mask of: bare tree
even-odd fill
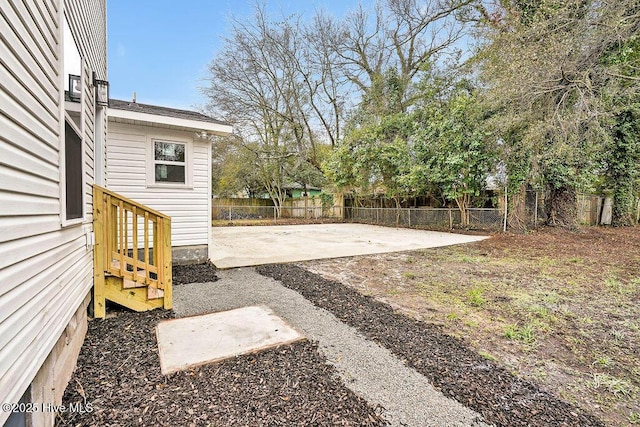
[[[377,3],[372,11],[367,10],[362,4],[337,25],[326,29],[331,32],[332,47],[340,61],[335,64],[343,75],[366,94],[388,69],[395,69],[399,77],[402,93],[400,110],[405,111],[420,97],[413,89],[412,85],[419,73],[431,64],[444,61],[446,56],[456,54],[459,43],[465,35],[465,27],[456,19],[456,15],[465,13],[475,1],[471,0],[386,0]]]
[[[284,181],[282,161],[292,155],[292,150],[287,139],[287,120],[281,113],[285,105],[280,87],[283,72],[271,58],[275,53],[272,45],[265,42],[265,21],[257,18],[253,23],[234,21],[231,34],[225,41],[223,49],[210,64],[210,86],[204,90],[209,99],[209,108],[214,110],[234,125],[234,129],[244,148],[253,154],[253,165],[259,172],[263,185],[277,205],[284,199]],[[262,10],[256,9],[256,15],[260,19]]]
[[[302,22],[299,16],[288,16],[274,23],[267,14],[265,5],[256,5],[252,20],[233,20],[230,36],[225,39],[223,49],[210,64],[210,85],[205,91],[209,98],[209,108],[233,124],[246,149],[254,152],[255,168],[262,171],[263,183],[277,205],[284,196],[283,186],[288,179],[306,185],[321,175],[323,158],[343,140],[346,119],[353,110],[374,100],[394,106],[393,112],[404,112],[417,100],[413,86],[423,70],[453,51],[463,35],[463,30],[454,17],[470,4],[470,0],[388,0],[377,3],[372,13],[361,6],[342,20],[318,12],[310,22]],[[388,91],[397,101],[390,102],[376,93],[387,91],[390,81],[394,87]],[[378,109],[376,114],[380,117],[387,112]]]
[[[321,150],[317,146],[322,143],[317,140],[314,119],[315,110],[311,102],[312,95],[307,80],[315,73],[306,62],[304,35],[295,17],[275,23],[269,21],[263,6],[256,6],[253,20],[233,20],[231,34],[225,41],[223,49],[210,64],[210,86],[204,90],[209,98],[209,107],[234,125],[238,137],[243,143],[243,149],[253,154],[244,158],[253,158],[253,165],[259,173],[264,187],[276,205],[280,206],[286,195],[284,186],[297,176],[301,176],[300,169],[311,166],[319,170]]]

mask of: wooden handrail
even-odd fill
[[[98,190],[104,194],[110,195],[118,199],[131,206],[135,206],[140,209],[161,218],[171,219],[171,217],[158,211],[151,208],[140,203],[127,198],[119,194],[95,184],[93,185],[94,191]]]
[[[104,317],[104,289],[105,277],[112,276],[122,278],[124,288],[131,287],[147,287],[150,298],[165,297],[165,308],[171,308],[171,220],[169,216],[94,184],[94,229],[96,240],[94,259],[94,317]]]

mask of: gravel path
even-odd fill
[[[536,384],[513,375],[500,365],[482,357],[474,351],[461,339],[446,334],[440,326],[410,318],[394,311],[392,307],[341,283],[323,278],[296,265],[282,264],[257,267],[256,271],[299,293],[315,305],[329,311],[344,323],[355,328],[366,337],[383,346],[407,365],[423,375],[439,390],[445,395],[480,413],[486,421],[501,427],[545,427],[549,426],[602,427],[604,423],[591,414],[565,401],[542,389]]]
[[[283,286],[279,282],[261,275],[252,268],[218,271],[219,280],[211,283],[196,283],[174,287],[174,310],[176,318],[261,304],[265,304],[312,340],[317,341],[320,351],[326,356],[328,363],[334,365],[346,385],[373,406],[379,405],[382,409],[382,414],[393,426],[473,426],[484,425],[479,415],[434,389],[425,377],[407,366],[387,349],[367,339],[354,328],[343,323],[326,310],[317,307],[298,293]]]
[[[328,365],[314,343],[302,341],[166,375],[161,374],[156,343],[155,328],[158,322],[174,317],[172,312],[157,310],[139,313],[111,308],[109,319],[90,321],[88,331],[75,371],[63,397],[63,404],[67,407],[80,404],[88,409],[84,411],[73,410],[57,413],[56,426],[89,427],[111,427],[146,426],[153,427],[256,426],[326,426],[379,427],[387,424],[369,404],[344,386],[333,366]]]

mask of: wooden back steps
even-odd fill
[[[104,318],[106,314],[106,299],[136,311],[145,311],[157,308],[172,309],[171,224],[170,217],[99,186],[93,185],[94,202],[93,206],[95,239],[94,256],[94,284],[93,307],[95,318]]]

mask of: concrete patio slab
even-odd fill
[[[305,337],[290,326],[266,306],[250,306],[227,311],[166,321],[158,324],[156,330],[160,359],[161,370],[164,375],[191,367],[222,360],[242,354],[252,353],[264,349],[301,340]]]
[[[210,260],[220,269],[279,263],[303,261],[309,260],[412,250],[473,242],[487,238],[487,236],[474,236],[451,233],[358,224],[314,224],[310,225],[213,227],[212,232],[212,244],[210,248]]]

